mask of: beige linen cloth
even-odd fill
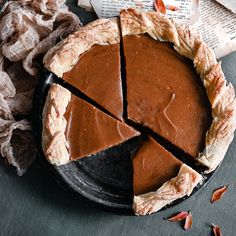
[[[69,12],[64,0],[20,0],[18,1],[8,1],[2,9],[0,17],[0,152],[2,157],[6,158],[7,162],[16,167],[18,175],[22,175],[27,169],[37,156],[37,151],[31,131],[31,123],[27,118],[30,114],[34,89],[36,83],[39,78],[38,70],[41,66],[42,56],[55,44],[70,33],[76,30],[81,24],[77,16]]]

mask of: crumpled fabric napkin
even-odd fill
[[[31,122],[26,118],[30,115],[32,103],[32,97],[37,80],[40,79],[38,73],[42,60],[42,56],[53,46],[59,41],[81,26],[81,23],[77,16],[68,10],[64,0],[20,0],[16,1],[8,1],[3,7],[0,16],[0,153],[11,165],[15,166],[19,175],[24,174],[27,169],[37,156],[37,149],[31,131]]]

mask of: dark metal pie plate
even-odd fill
[[[49,168],[55,172],[57,180],[69,189],[73,190],[75,194],[79,194],[90,200],[98,206],[114,211],[118,211],[127,214],[132,214],[132,200],[133,196],[132,179],[133,170],[132,169],[132,157],[140,144],[142,137],[138,137],[128,141],[116,147],[111,148],[98,154],[87,157],[81,159],[59,167],[48,164]],[[41,149],[42,119],[42,112],[43,108],[50,84],[57,83],[69,89],[74,93],[76,92],[72,87],[58,78],[53,74],[45,70],[42,73],[42,78],[39,82],[35,92],[32,115],[33,128],[34,134],[40,150],[40,154],[45,161],[45,158]],[[195,194],[212,176],[214,172],[204,176],[204,183],[195,188],[194,192],[191,194]],[[167,207],[173,206],[187,198],[183,198],[174,202]]]

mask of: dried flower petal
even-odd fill
[[[189,212],[185,220],[184,228],[186,231],[190,229],[192,226],[192,215],[190,211]]]
[[[216,201],[220,200],[226,191],[227,191],[228,187],[229,186],[225,186],[223,187],[222,187],[218,189],[215,190],[212,195],[211,202],[214,203]]]
[[[166,9],[172,11],[177,11],[179,8],[176,6],[172,5],[168,5],[167,4]]]
[[[154,6],[156,10],[156,11],[160,11],[161,13],[166,14],[166,8],[164,3],[163,0],[155,0],[154,2]]]
[[[219,226],[217,225],[212,224],[212,228],[214,235],[215,236],[223,236],[221,232],[221,230]]]
[[[188,217],[188,212],[184,211],[183,211],[179,213],[178,214],[167,219],[167,220],[172,221],[180,221],[186,219],[187,215]]]

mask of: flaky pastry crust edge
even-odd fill
[[[50,163],[59,166],[68,163],[70,160],[70,155],[68,149],[68,144],[66,138],[65,133],[67,122],[64,116],[67,107],[71,99],[71,94],[68,90],[57,84],[52,84],[49,90],[44,107],[43,111],[42,122],[42,148],[45,155],[47,159]]]
[[[61,78],[65,72],[70,71],[76,64],[79,60],[81,55],[95,45],[106,45],[115,44],[120,42],[120,35],[118,23],[118,18],[112,18],[108,19],[99,19],[92,22],[86,25],[70,35],[62,41],[48,51],[43,60],[44,65],[47,69],[55,74]]]

